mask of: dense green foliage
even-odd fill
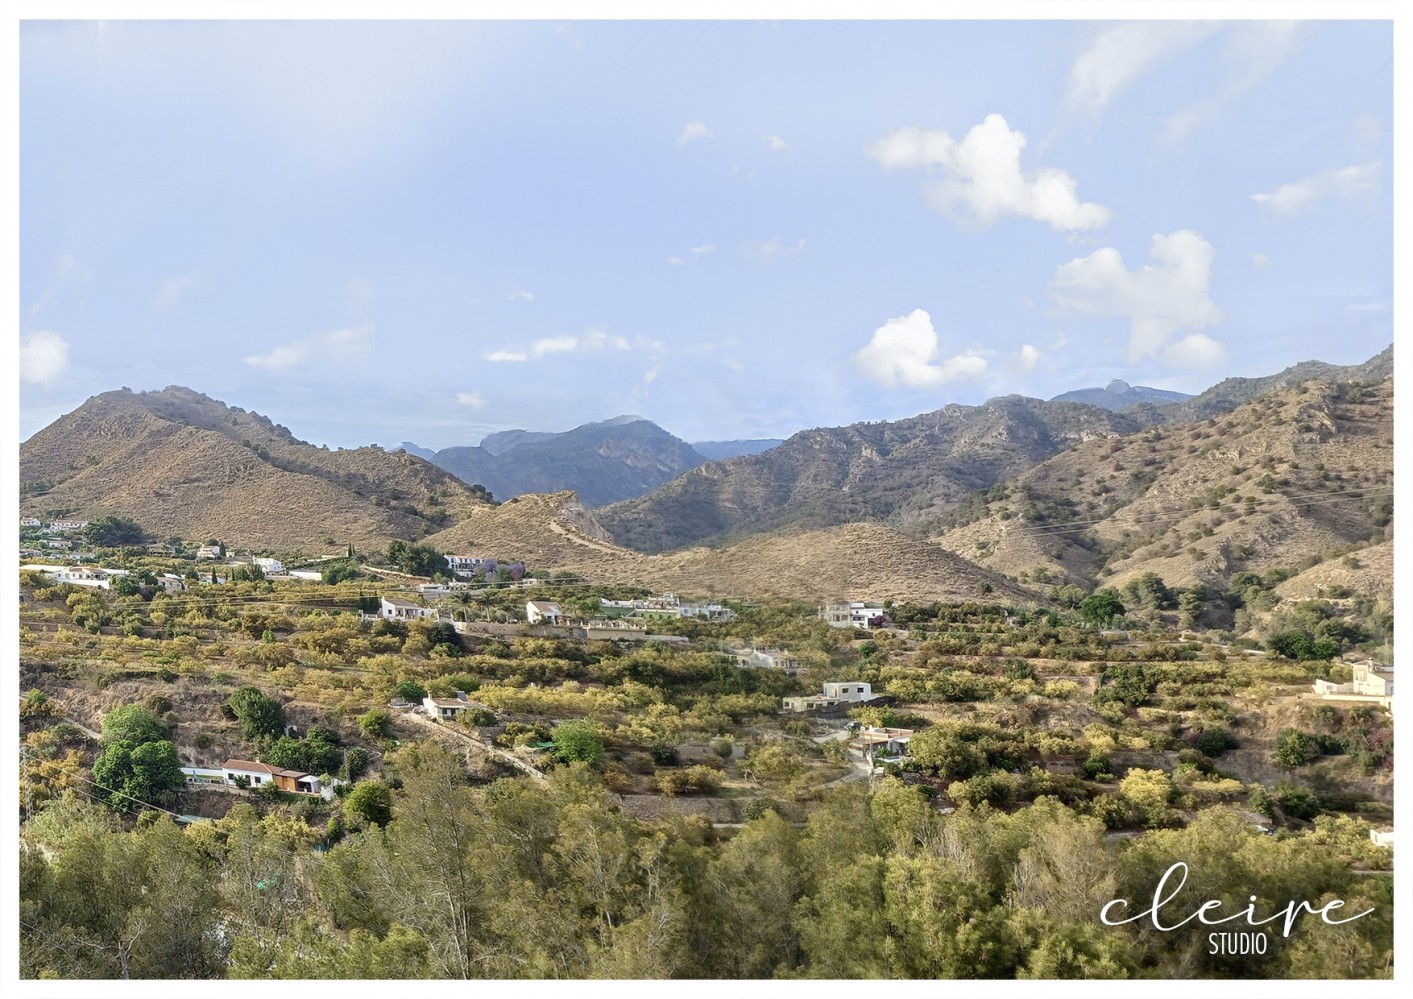
[[[982,805],[939,816],[916,791],[890,778],[871,793],[857,786],[830,791],[797,829],[767,806],[725,841],[698,820],[636,821],[617,811],[598,778],[582,764],[556,769],[545,786],[507,778],[473,789],[455,756],[425,743],[399,753],[400,791],[364,781],[344,803],[356,830],[319,859],[304,823],[236,807],[226,819],[180,832],[165,821],[118,833],[82,806],[65,802],[28,824],[22,854],[22,974],[113,975],[153,976],[309,977],[401,974],[434,977],[775,978],[1383,977],[1391,959],[1391,879],[1354,874],[1351,860],[1376,870],[1389,862],[1354,819],[1321,817],[1309,833],[1264,836],[1231,809],[1207,808],[1184,829],[1151,831],[1119,844],[1105,840],[1103,825],[1047,797],[1012,815]],[[1373,912],[1336,928],[1304,915],[1288,938],[1271,932],[1266,955],[1209,954],[1206,927],[1191,925],[1165,935],[1146,923],[1104,927],[1098,911],[1115,898],[1146,907],[1164,871],[1180,860],[1188,865],[1188,884],[1172,908],[1174,922],[1208,898],[1237,913],[1254,893],[1262,916],[1294,900],[1343,899],[1346,913]]]
[[[229,699],[229,706],[240,722],[242,735],[247,741],[277,735],[284,729],[284,714],[282,704],[267,696],[257,688],[246,686],[235,691]]]

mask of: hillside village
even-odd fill
[[[1257,398],[1206,424],[1077,442],[956,506],[931,540],[876,522],[770,533],[724,546],[651,554],[622,549],[572,496],[471,503],[453,526],[386,541],[361,534],[280,540],[237,523],[184,536],[143,523],[141,509],[93,506],[47,514],[38,489],[20,526],[21,809],[30,836],[60,854],[71,845],[60,826],[200,853],[204,925],[240,928],[244,950],[201,949],[206,975],[310,972],[281,936],[367,961],[396,944],[419,975],[444,973],[480,952],[500,974],[528,956],[510,936],[459,937],[423,899],[400,896],[390,876],[434,890],[449,873],[486,879],[494,898],[533,906],[599,885],[578,907],[560,960],[577,975],[596,967],[583,947],[627,961],[627,930],[602,928],[606,904],[620,927],[714,915],[725,926],[757,925],[754,912],[791,912],[774,933],[753,971],[827,971],[832,899],[877,920],[880,938],[899,948],[915,933],[902,871],[959,832],[994,858],[965,884],[967,918],[993,919],[1011,948],[993,972],[1165,974],[1192,965],[1209,975],[1320,974],[1323,954],[1296,941],[1265,956],[1206,955],[1195,941],[1168,957],[1121,934],[1051,966],[1050,940],[1084,938],[1088,909],[1170,857],[1220,852],[1254,866],[1271,846],[1348,898],[1385,892],[1393,850],[1391,522],[1387,515],[1390,388],[1313,382]],[[1072,910],[1037,900],[1046,928],[1013,920],[1027,850],[1103,857],[1110,870]],[[669,944],[679,970],[706,977],[721,970],[677,928]],[[609,869],[589,869],[575,838],[591,828],[620,845]],[[279,916],[239,885],[256,872],[301,902]],[[439,851],[461,822],[476,826],[478,860]],[[1384,953],[1387,924],[1368,921],[1356,939],[1372,962]],[[932,956],[877,958],[899,974],[937,973]],[[1187,454],[1179,485],[1141,455]],[[840,882],[814,859],[842,851],[853,866]],[[671,897],[653,895],[650,855],[675,881]],[[24,897],[47,926],[62,918],[44,896]],[[74,971],[61,951],[41,947],[33,960]],[[1257,448],[1255,417],[1285,427]],[[389,867],[384,842],[400,842],[407,859]],[[1084,534],[1058,532],[1089,517]]]

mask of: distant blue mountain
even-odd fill
[[[1070,391],[1054,397],[1051,402],[1076,402],[1098,406],[1114,412],[1119,412],[1135,404],[1146,403],[1157,405],[1184,402],[1194,397],[1189,394],[1140,386],[1132,386],[1121,380],[1115,379],[1103,388],[1088,388]]]

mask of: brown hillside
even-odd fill
[[[131,517],[156,535],[200,539],[215,537],[270,550],[326,549],[331,545],[382,546],[392,539],[418,538],[470,513],[485,504],[467,485],[419,458],[374,447],[333,451],[307,444],[264,417],[228,406],[187,389],[175,387],[138,395],[126,390],[98,395],[24,442],[20,450],[21,509],[24,514],[45,517],[63,514],[92,518],[111,514]]]
[[[722,549],[701,548],[650,556],[616,546],[572,492],[548,495],[524,495],[493,508],[481,508],[465,521],[428,539],[431,544],[447,550],[485,553],[585,575],[595,582],[631,583],[684,592],[758,596],[886,598],[924,600],[966,600],[979,598],[988,585],[993,600],[1034,601],[1035,594],[1009,580],[931,544],[913,539],[879,524],[853,524],[807,532],[759,535]]]
[[[1373,385],[1338,385],[1320,380],[1245,403],[1227,414],[1186,426],[1157,427],[1119,440],[1085,442],[1042,463],[985,495],[963,523],[938,535],[938,544],[994,570],[1029,580],[1122,583],[1145,572],[1157,572],[1170,586],[1227,580],[1233,572],[1302,567],[1313,557],[1327,557],[1383,540],[1390,527],[1392,488],[1392,379]],[[1372,558],[1362,570],[1369,578],[1359,586],[1386,592],[1392,587],[1385,562]]]

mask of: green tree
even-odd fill
[[[568,763],[583,761],[596,768],[601,764],[604,753],[604,741],[599,725],[591,719],[586,718],[562,723],[556,726],[551,733],[551,740],[554,744],[554,754],[562,761]]]
[[[240,723],[243,739],[254,740],[268,736],[280,735],[284,727],[284,714],[282,705],[253,686],[246,686],[238,689],[231,696],[228,703]]]
[[[108,516],[90,522],[85,529],[85,535],[90,544],[96,547],[118,547],[143,545],[147,540],[147,533],[137,522],[127,518],[115,516]]]
[[[1293,728],[1284,728],[1278,734],[1272,754],[1272,759],[1275,764],[1285,770],[1293,770],[1314,760],[1320,755],[1319,742],[1312,736]]]
[[[134,746],[170,739],[169,727],[157,719],[148,708],[141,704],[126,704],[113,709],[104,715],[102,723],[102,741],[105,745],[124,740]]]
[[[336,773],[342,764],[342,754],[339,748],[324,740],[311,736],[301,739],[281,735],[265,752],[263,761],[275,766],[317,775]]]
[[[376,781],[361,781],[355,785],[344,799],[344,807],[346,812],[360,817],[363,821],[383,827],[388,825],[392,818],[392,797],[390,789],[383,783]]]
[[[135,744],[124,740],[108,743],[93,767],[95,794],[117,811],[135,810],[142,804],[169,804],[186,781],[174,746],[169,740]]]
[[[1106,588],[1097,591],[1084,599],[1079,606],[1079,613],[1084,620],[1096,627],[1107,627],[1118,617],[1125,613],[1125,608],[1114,589]]]
[[[365,734],[371,738],[382,739],[388,736],[391,724],[391,716],[386,710],[374,708],[359,717],[359,726]]]

